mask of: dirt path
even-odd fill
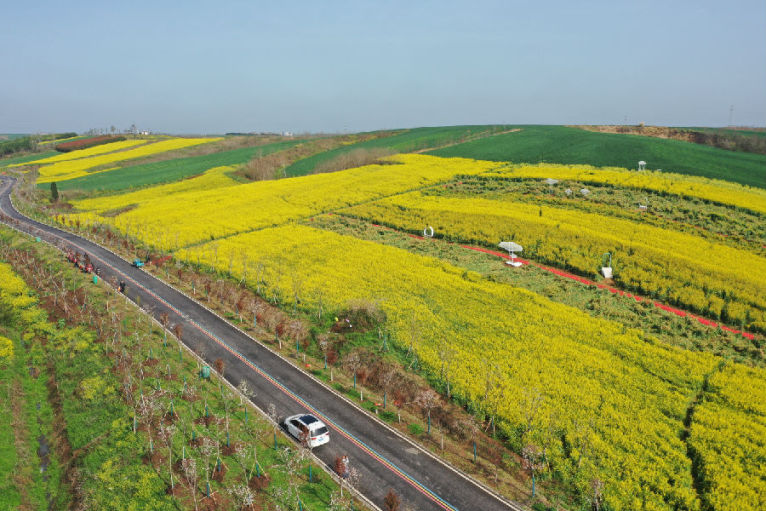
[[[419,154],[431,151],[445,148],[476,140],[482,138],[511,133],[521,131],[521,128],[515,128],[495,133],[491,133],[481,137],[482,134],[477,135],[472,137],[468,137],[467,139],[438,146],[421,149],[413,152],[416,154]]]

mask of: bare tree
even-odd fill
[[[444,343],[437,353],[441,363],[441,378],[445,381],[448,401],[451,397],[450,381],[451,367],[455,358],[456,352],[454,348],[448,344],[448,341],[444,341]]]
[[[273,403],[270,403],[268,407],[268,415],[272,422],[273,430],[274,444],[274,448],[277,449],[277,426],[279,422],[279,416],[277,412],[276,407]]]
[[[393,489],[389,489],[389,490],[384,500],[385,511],[398,511],[401,504],[401,500],[397,493]]]
[[[182,460],[182,467],[185,478],[193,498],[195,507],[195,511],[198,511],[198,489],[197,484],[198,480],[197,461],[193,458],[189,457]]]
[[[426,411],[428,423],[428,434],[430,434],[431,426],[431,411],[440,404],[440,396],[432,389],[428,388],[419,392],[414,399],[414,404]]]
[[[299,487],[300,481],[298,476],[305,459],[305,451],[301,450],[295,450],[287,447],[279,451],[280,458],[282,462],[282,467],[286,475],[287,490],[283,496],[285,504],[290,505],[292,501],[296,503],[296,508],[301,508]]]
[[[323,303],[324,294],[324,290],[322,286],[320,286],[315,290],[315,294],[317,306],[317,318],[320,322],[322,317],[324,304]]]
[[[604,482],[597,478],[594,478],[591,482],[591,489],[593,493],[592,500],[593,507],[596,511],[600,511],[601,505],[603,501],[603,494]]]
[[[524,400],[522,404],[525,421],[525,429],[522,435],[522,440],[534,429],[543,401],[543,396],[538,388],[531,388],[525,390],[523,398]]]
[[[387,397],[390,390],[398,378],[399,374],[395,365],[391,364],[387,364],[382,368],[380,376],[380,383],[384,391],[383,408],[387,408]]]
[[[211,470],[210,463],[210,459],[213,454],[217,452],[217,442],[215,442],[208,437],[203,437],[200,444],[199,449],[200,452],[204,458],[204,470],[206,486],[206,496],[210,496],[210,474]]]
[[[293,312],[301,302],[300,297],[302,293],[304,282],[304,277],[295,271],[293,271],[291,275],[291,280],[293,295]]]
[[[461,421],[461,426],[468,435],[472,442],[473,450],[474,464],[476,461],[477,455],[477,451],[476,438],[478,434],[479,430],[479,425],[476,419],[473,415],[470,415]]]
[[[317,338],[317,344],[319,349],[323,355],[324,363],[324,368],[327,369],[327,353],[329,346],[329,338],[327,334],[320,334]]]
[[[171,424],[169,425],[161,425],[159,429],[159,435],[168,450],[168,465],[170,478],[171,492],[175,487],[172,464],[172,457],[173,453],[172,450],[173,438],[177,428]]]
[[[342,490],[343,486],[343,483],[341,483],[339,491],[334,492],[331,494],[328,509],[330,511],[348,511],[351,509],[351,505],[353,501],[351,494],[348,492],[344,493]]]
[[[535,444],[527,444],[522,450],[522,467],[530,473],[532,480],[532,497],[534,498],[536,494],[536,476],[545,466],[544,462],[545,456],[545,450],[541,451]]]
[[[352,371],[353,377],[353,384],[355,390],[358,370],[361,368],[364,363],[364,358],[359,350],[355,350],[348,354],[345,360],[345,365],[349,367]]]
[[[227,489],[227,493],[230,495],[237,506],[237,509],[242,510],[252,509],[252,507],[255,501],[255,497],[253,493],[247,485],[236,485]]]
[[[415,343],[419,340],[420,336],[421,329],[420,324],[414,312],[413,312],[408,322],[407,326],[409,338],[409,345],[407,354],[408,356],[414,351],[414,347]]]

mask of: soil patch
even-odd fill
[[[208,428],[211,424],[220,423],[219,419],[217,419],[214,415],[210,414],[212,415],[200,417],[194,420],[194,423],[199,425],[204,424]]]
[[[220,471],[217,467],[213,469],[212,479],[218,482],[223,482],[225,476],[228,471],[228,467],[225,463],[221,462],[220,467]]]

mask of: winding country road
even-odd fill
[[[10,192],[16,181],[9,176],[0,176],[0,211],[12,219],[6,221],[14,228],[42,238],[58,247],[87,253],[107,282],[114,278],[127,282],[126,295],[158,319],[163,312],[167,312],[171,323],[183,324],[183,343],[212,365],[213,360],[221,358],[226,365],[225,377],[234,387],[244,380],[254,392],[251,402],[265,412],[272,403],[281,417],[309,411],[320,417],[331,429],[331,442],[315,449],[314,454],[328,467],[333,467],[336,456],[347,454],[351,464],[361,475],[357,488],[372,504],[382,506],[385,495],[391,487],[401,496],[403,503],[418,511],[435,510],[523,510],[521,506],[498,497],[398,434],[322,384],[189,297],[151,275],[133,267],[125,260],[93,242],[28,218],[17,211],[10,200]]]

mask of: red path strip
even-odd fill
[[[631,298],[638,302],[642,302],[648,298],[612,287],[605,284],[598,283],[575,274],[533,262],[519,257],[513,259],[525,265],[530,264],[541,269],[562,277],[576,281],[587,286],[595,286],[600,289],[605,289],[611,293]],[[696,320],[706,326],[713,328],[720,328],[734,334],[739,334],[746,338],[751,340],[755,339],[755,335],[742,330],[738,330],[717,322],[656,301],[651,303],[659,309],[672,313],[683,318],[687,317]],[[459,245],[463,248],[503,258],[504,259],[511,259],[506,253],[470,245]],[[374,227],[391,231],[401,232],[391,227],[377,224],[370,224]],[[409,237],[423,240],[424,238],[415,234],[406,233]]]
[[[525,265],[531,264],[539,268],[569,279],[574,280],[586,285],[593,285],[601,289],[605,289],[612,293],[631,298],[639,302],[646,300],[646,298],[603,284],[595,282],[583,277],[567,272],[535,263],[516,257],[515,260]],[[721,329],[732,333],[739,334],[751,341],[755,338],[754,334],[748,332],[737,330],[709,319],[675,308],[654,300],[653,305],[658,308],[675,314],[681,317],[688,317],[696,320],[702,324],[714,328],[720,327]],[[478,247],[466,245],[460,245],[464,248],[497,256],[506,259],[510,259],[507,254]]]
[[[562,277],[576,281],[589,286],[593,285],[600,289],[604,289],[614,294],[631,298],[638,302],[646,301],[647,298],[624,291],[562,270],[546,266],[517,257],[513,259],[525,265],[531,264],[539,268]],[[751,333],[735,329],[714,321],[662,303],[654,300],[653,305],[658,308],[677,315],[681,317],[688,317],[695,320],[704,325],[714,328],[720,327],[721,329],[735,334],[739,334],[750,340],[755,339],[755,335]],[[463,248],[496,256],[505,259],[511,258],[505,253],[474,246],[466,245],[459,245]],[[400,232],[393,228],[373,223],[373,227],[385,229],[393,231]],[[410,237],[422,240],[426,238],[410,233],[405,233]]]

